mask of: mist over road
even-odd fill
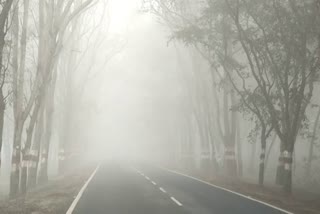
[[[226,191],[209,185],[188,177],[155,167],[146,165],[141,165],[135,166],[115,164],[103,164],[98,170],[90,182],[76,206],[73,212],[75,214],[86,214],[90,213],[95,214],[150,214],[213,214],[252,214],[256,213],[263,214],[284,213],[284,212]]]

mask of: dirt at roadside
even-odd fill
[[[0,213],[3,214],[65,214],[75,197],[78,193],[81,188],[90,176],[94,170],[95,166],[91,165],[77,170],[64,176],[51,181],[48,183],[31,191],[24,197],[20,197],[16,199],[0,201]]]
[[[315,194],[302,191],[295,190],[291,196],[288,196],[283,193],[282,189],[274,187],[268,187],[262,188],[258,186],[260,185],[251,184],[241,181],[226,181],[225,178],[223,182],[221,179],[211,179],[209,182],[220,186],[260,200],[276,206],[292,212],[296,214],[320,214],[320,195]]]

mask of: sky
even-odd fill
[[[111,20],[110,31],[114,33],[121,34],[125,33],[127,31],[134,30],[135,27],[139,18],[137,15],[139,7],[140,3],[141,5],[141,0],[110,0],[109,7],[110,14]]]

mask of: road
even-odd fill
[[[82,194],[73,211],[74,214],[274,214],[285,213],[281,211],[249,199],[209,185],[186,176],[155,167],[147,166],[139,167],[105,164],[100,167]]]

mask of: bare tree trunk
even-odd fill
[[[291,134],[287,140],[286,145],[285,151],[283,152],[284,158],[284,166],[283,179],[284,183],[283,186],[285,193],[290,194],[292,193],[292,179],[293,163],[294,145],[295,139],[294,134]]]
[[[314,125],[313,132],[311,138],[309,150],[307,164],[306,174],[307,178],[310,178],[311,174],[311,169],[313,157],[313,150],[316,138],[317,132],[320,116],[320,106],[317,108],[319,108],[318,111]]]
[[[68,114],[71,107],[67,103],[64,112],[64,118],[63,116],[64,123],[62,124],[64,127],[62,130],[62,135],[61,140],[59,146],[59,172],[60,174],[64,174],[68,168],[69,162],[69,151],[71,138],[70,133],[70,129],[72,117]],[[72,113],[70,112],[70,114],[74,114]]]
[[[1,164],[1,155],[2,151],[3,137],[4,121],[5,111],[6,103],[4,101],[3,91],[1,89],[0,92],[0,169],[2,165]]]
[[[21,156],[21,143],[22,131],[23,127],[20,120],[17,120],[15,124],[15,130],[13,148],[12,161],[10,183],[10,196],[11,198],[15,197],[19,193],[20,179]]]
[[[235,143],[236,123],[236,112],[231,112],[230,114],[230,106],[228,100],[229,96],[228,95],[228,90],[224,89],[224,117],[225,137],[225,153],[224,158],[225,168],[227,175],[232,176],[236,176],[237,174],[237,165],[235,147]],[[230,92],[231,94],[231,101],[233,104],[234,100],[234,92]]]
[[[259,172],[259,185],[262,186],[263,186],[264,182],[265,163],[266,146],[266,128],[262,126],[260,139],[261,141],[261,151],[260,155]]]
[[[2,148],[3,136],[4,116],[6,104],[3,88],[5,82],[6,72],[3,65],[3,52],[5,44],[6,31],[5,26],[8,20],[9,14],[9,10],[10,12],[13,2],[13,0],[8,0],[4,2],[2,6],[2,10],[0,16],[0,73],[2,81],[1,80],[0,89],[0,169],[1,167],[1,158]]]
[[[67,64],[66,69],[66,82],[68,83],[66,86],[66,93],[64,99],[63,120],[61,132],[61,140],[59,144],[59,172],[60,174],[64,174],[67,170],[69,168],[70,160],[69,156],[72,142],[73,141],[71,131],[72,124],[74,120],[74,116],[75,112],[73,111],[74,107],[73,87],[73,71],[74,73],[73,67],[75,63],[75,57],[73,52],[72,52],[68,55],[68,59],[66,63]]]
[[[278,164],[276,174],[276,184],[279,185],[283,185],[284,183],[284,153],[285,149],[284,146],[284,142],[281,141],[280,144],[280,154],[278,160]]]
[[[37,185],[37,180],[38,168],[40,160],[40,155],[41,141],[43,137],[44,119],[44,107],[43,103],[41,103],[36,125],[34,141],[32,147],[31,163],[29,168],[28,175],[28,188],[33,188]]]
[[[44,143],[41,147],[41,151],[40,166],[39,177],[38,182],[41,184],[46,183],[48,180],[48,163],[49,149],[50,145],[49,142],[46,141],[46,137],[44,137],[44,139],[43,143]]]
[[[241,139],[240,122],[239,116],[237,113],[237,123],[236,121],[237,125],[236,132],[237,140],[236,138],[237,146],[237,152],[238,168],[238,175],[241,177],[243,174],[243,168],[242,151],[242,144]]]
[[[10,198],[15,197],[19,193],[20,177],[20,173],[21,151],[21,139],[23,128],[22,117],[21,119],[22,111],[22,99],[21,92],[18,88],[18,82],[20,81],[19,74],[18,57],[19,25],[18,6],[15,10],[13,17],[13,38],[14,36],[13,43],[13,58],[12,60],[14,76],[14,83],[13,87],[15,99],[14,104],[14,131],[13,148],[11,166],[10,189]]]
[[[253,172],[255,167],[255,161],[257,146],[257,138],[259,137],[255,136],[255,139],[252,145],[251,154],[250,156],[249,169],[250,172]]]
[[[21,190],[22,194],[25,194],[27,191],[27,177],[28,167],[32,166],[31,165],[32,160],[32,156],[36,154],[31,149],[31,147],[34,130],[38,116],[40,107],[40,102],[37,102],[35,105],[30,121],[29,126],[27,130],[27,137],[25,145],[25,147],[23,150],[23,160],[22,165],[21,184]]]
[[[32,136],[33,132],[33,128],[36,121],[36,115],[33,115],[30,122],[29,127],[27,131],[27,140],[25,146],[22,153],[23,157],[22,164],[21,187],[21,191],[24,195],[25,194],[27,190],[27,167],[30,149]],[[21,50],[20,69],[19,73],[23,75],[21,75],[20,76],[19,81],[25,81],[23,80],[25,79],[21,77],[24,75],[26,59],[27,34],[29,7],[29,0],[25,0],[24,3],[24,7],[23,22],[22,26],[21,45]],[[35,108],[33,114],[37,114],[37,109],[36,105],[34,108]],[[22,88],[21,86],[19,90],[23,90],[23,86]]]
[[[267,167],[268,162],[270,155],[270,154],[275,143],[277,138],[277,134],[275,133],[273,137],[267,153],[266,154],[265,167]]]
[[[48,156],[49,158],[50,147],[52,132],[52,124],[54,109],[54,102],[55,88],[57,76],[56,75],[56,69],[53,74],[53,79],[50,85],[47,96],[46,97],[46,105],[45,109],[46,115],[45,113],[46,118],[44,142],[44,145],[42,151],[41,166],[40,170],[39,181],[40,183],[44,183],[48,181],[48,165],[49,161]]]

